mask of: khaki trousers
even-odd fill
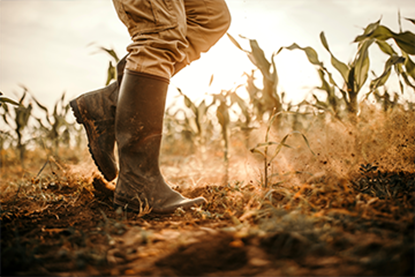
[[[139,72],[146,73],[170,79],[178,71],[200,57],[201,53],[206,52],[225,34],[230,24],[230,15],[226,3],[222,0],[113,0],[114,6],[120,19],[126,26],[133,42],[127,48],[129,54],[127,58],[126,69]]]

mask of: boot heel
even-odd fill
[[[75,117],[77,123],[79,124],[83,124],[83,121],[82,116],[79,110],[78,104],[76,99],[73,100],[69,102],[71,103],[69,103]]]

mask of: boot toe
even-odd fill
[[[162,205],[153,206],[152,212],[157,213],[173,213],[177,208],[188,209],[195,206],[201,205],[208,202],[207,201],[204,197],[198,197],[193,199],[185,198],[184,197],[180,200],[172,201],[168,203],[166,203]]]

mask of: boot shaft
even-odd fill
[[[168,87],[168,80],[157,76],[142,73],[138,73],[126,70],[124,74],[119,94],[116,116],[116,123],[115,127],[116,133],[116,139],[120,147],[133,142],[138,143],[150,136],[158,135],[162,135],[166,96]]]

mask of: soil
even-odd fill
[[[93,275],[210,276],[243,276],[250,275],[273,276],[300,275],[314,276],[321,275],[329,276],[340,275],[356,276],[361,275],[412,275],[414,271],[414,259],[413,222],[403,222],[385,221],[378,224],[359,219],[343,220],[341,226],[331,227],[331,231],[322,235],[329,236],[323,239],[318,232],[301,233],[300,231],[262,231],[253,227],[247,228],[242,224],[235,223],[231,218],[207,219],[196,215],[195,211],[185,212],[181,211],[171,215],[147,215],[139,217],[133,213],[123,212],[112,207],[111,197],[112,193],[100,179],[94,179],[95,195],[91,195],[88,191],[84,191],[75,205],[62,205],[25,214],[16,218],[4,219],[1,226],[2,275],[25,275],[88,276]],[[216,201],[214,191],[221,189],[207,186],[193,191],[181,191],[188,196],[202,194],[211,202]]]
[[[359,172],[348,175],[348,179],[329,172],[301,177],[296,173],[283,182],[271,181],[267,189],[252,179],[245,182],[223,182],[223,176],[213,171],[214,160],[205,163],[187,162],[191,168],[184,168],[171,158],[171,164],[163,163],[163,172],[178,185],[173,187],[187,197],[205,196],[209,203],[184,211],[179,209],[173,214],[162,215],[128,212],[112,206],[114,183],[105,182],[97,172],[91,160],[86,166],[75,159],[62,162],[51,160],[44,166],[38,162],[33,166],[36,170],[24,171],[14,164],[2,171],[1,181],[1,276],[176,276],[245,276],[249,275],[272,276],[359,276],[363,275],[382,276],[414,276],[415,173],[408,171],[381,172],[371,165],[362,165]],[[229,180],[243,179],[239,176],[229,176]],[[230,168],[230,172],[242,172]]]

